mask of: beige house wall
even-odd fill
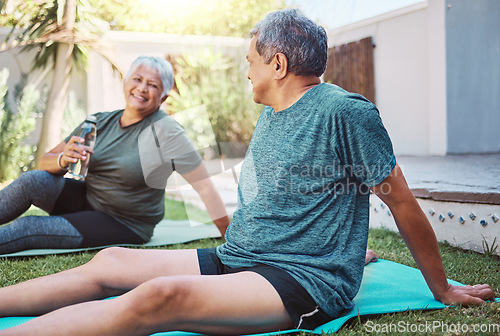
[[[442,0],[432,0],[420,3],[333,30],[328,32],[330,47],[359,40],[372,35],[375,46],[374,51],[375,85],[376,102],[384,122],[393,141],[396,155],[446,155],[446,78],[445,55],[444,6]]]

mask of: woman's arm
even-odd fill
[[[182,175],[193,187],[199,195],[205,206],[210,217],[221,233],[223,237],[230,222],[225,207],[219,194],[210,178],[206,169],[202,162],[199,166],[190,172]]]
[[[78,144],[84,142],[84,138],[73,136],[67,144],[64,140],[42,156],[39,165],[39,169],[43,170],[56,175],[63,175],[71,163],[75,163],[80,159],[85,160],[87,153],[93,153],[92,148]]]

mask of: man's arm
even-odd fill
[[[190,172],[182,175],[193,187],[197,192],[204,204],[210,217],[221,233],[223,238],[230,221],[224,205],[220,196],[212,182],[203,163],[202,162],[199,166]]]
[[[390,175],[380,184],[371,189],[390,209],[403,239],[410,250],[429,287],[435,298],[445,304],[460,304],[465,305],[480,304],[486,299],[494,299],[494,291],[487,285],[463,286],[454,286],[449,284],[446,277],[434,231],[407,184],[400,167],[396,164]]]

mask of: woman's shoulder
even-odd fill
[[[169,114],[162,110],[158,110],[151,116],[152,118],[152,122],[156,124],[159,122],[162,125],[171,129],[176,129],[184,131],[184,127],[177,121],[171,116]]]
[[[167,114],[164,110],[158,109],[157,111],[151,114],[150,118],[151,118],[153,122],[166,118],[170,121],[174,121],[173,120],[168,113]]]
[[[123,112],[123,109],[120,109],[112,111],[99,112],[92,114],[92,115],[96,117],[97,122],[103,122],[107,120],[112,119],[116,117],[120,117]]]

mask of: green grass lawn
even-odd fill
[[[417,328],[426,324],[440,324],[435,335],[458,335],[463,333],[455,331],[465,325],[471,328],[475,325],[487,325],[500,322],[500,303],[490,303],[477,307],[452,307],[440,310],[428,311],[412,311],[399,313],[357,318],[346,323],[336,335],[365,335],[369,333],[388,335],[404,335],[429,334],[425,333],[412,332],[412,328]],[[500,297],[500,257],[493,255],[485,255],[452,247],[445,243],[440,243],[444,265],[449,278],[467,284],[488,283]],[[0,258],[0,286],[6,286],[26,280],[60,271],[83,264],[92,258],[98,252],[92,251],[71,254],[16,258]],[[415,263],[399,234],[381,229],[371,229],[369,237],[368,246],[379,254],[380,258],[390,260],[414,267]],[[187,219],[186,211],[183,202],[166,200],[166,218],[173,219]],[[183,244],[179,244],[163,247],[170,249],[179,249],[209,247],[217,246],[223,242],[223,238],[201,240]],[[496,333],[479,332],[478,335],[496,335]],[[32,209],[30,214],[39,214],[40,210]],[[384,328],[393,328],[395,332],[385,332]],[[190,208],[190,214],[195,211]]]

